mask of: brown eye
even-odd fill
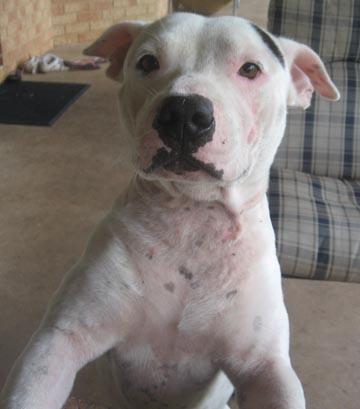
[[[238,74],[249,79],[254,79],[261,71],[260,67],[256,64],[255,63],[247,62],[239,69]]]
[[[137,69],[142,71],[143,73],[147,74],[160,68],[159,63],[159,62],[156,57],[150,54],[146,54],[139,60],[136,66]]]

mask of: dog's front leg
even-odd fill
[[[84,258],[67,276],[53,299],[42,323],[15,364],[0,395],[0,409],[60,409],[65,402],[71,390],[77,371],[87,363],[95,359],[126,338],[129,309],[135,322],[136,314],[132,304],[136,298],[136,290],[132,283],[125,254],[119,241],[112,240],[111,234],[103,230],[98,232],[93,239]]]
[[[87,362],[100,354],[108,348],[108,341],[99,338],[96,340],[93,336],[80,334],[71,330],[63,330],[59,328],[45,325],[34,334],[26,349],[18,359],[8,379],[1,396],[0,409],[58,409],[62,407],[71,390],[77,371]]]
[[[105,312],[100,305],[95,313],[104,313],[103,323],[95,322],[89,325],[86,321],[86,315],[93,307],[84,305],[75,305],[67,310],[60,307],[60,311],[56,311],[57,319],[53,319],[51,308],[47,315],[48,317],[31,339],[27,347],[18,359],[9,376],[1,395],[0,409],[60,409],[65,402],[71,390],[77,371],[88,362],[101,355],[119,341],[119,337],[116,333],[117,327],[111,328],[111,323],[107,321]],[[74,314],[72,318],[67,316],[69,312]],[[84,312],[75,310],[80,307]],[[78,294],[80,299],[83,294]]]
[[[249,373],[237,372],[232,366],[230,377],[236,388],[237,402],[239,409],[305,409],[305,400],[302,386],[288,359],[283,357],[275,356],[268,359]]]

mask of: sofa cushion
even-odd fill
[[[360,81],[360,63],[343,63],[339,62],[326,65],[331,77],[339,89],[342,96],[340,100],[334,103],[317,96],[313,97],[312,105],[305,111],[294,108],[289,109],[285,134],[275,159],[274,166],[324,176],[353,179],[360,178],[360,95],[359,91]]]
[[[288,169],[272,169],[270,180],[269,192],[270,212],[277,240],[277,249],[283,274],[296,277],[360,282],[360,181],[349,181],[311,175]]]
[[[270,31],[277,35],[281,35],[295,39],[308,45],[320,54],[320,55],[325,62],[339,61],[360,61],[360,0],[333,1],[323,0],[270,0],[268,16],[268,27]]]

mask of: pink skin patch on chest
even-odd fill
[[[222,242],[223,243],[230,241],[236,240],[240,235],[241,231],[241,225],[239,221],[237,220],[236,220],[233,226],[229,227],[227,231],[223,237]]]
[[[156,255],[157,251],[155,247],[153,247],[149,249],[146,255],[149,260],[150,258],[150,260]]]

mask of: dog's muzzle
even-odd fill
[[[192,172],[202,170],[216,178],[221,180],[223,174],[222,170],[217,170],[213,164],[203,163],[192,155],[197,152],[199,148],[212,141],[215,130],[215,122],[213,105],[210,100],[197,94],[192,95],[178,95],[165,98],[153,122],[153,127],[158,133],[159,137],[167,148],[160,148],[153,157],[152,164],[145,172],[150,173],[156,169],[162,167],[177,174],[181,174],[185,171]]]
[[[200,95],[195,94],[187,96],[169,96],[164,100],[156,117],[153,123],[153,128],[157,130],[159,136],[166,146],[181,155],[188,155],[195,152],[202,146],[211,141],[215,130],[215,120],[213,114],[213,105],[210,100]]]

